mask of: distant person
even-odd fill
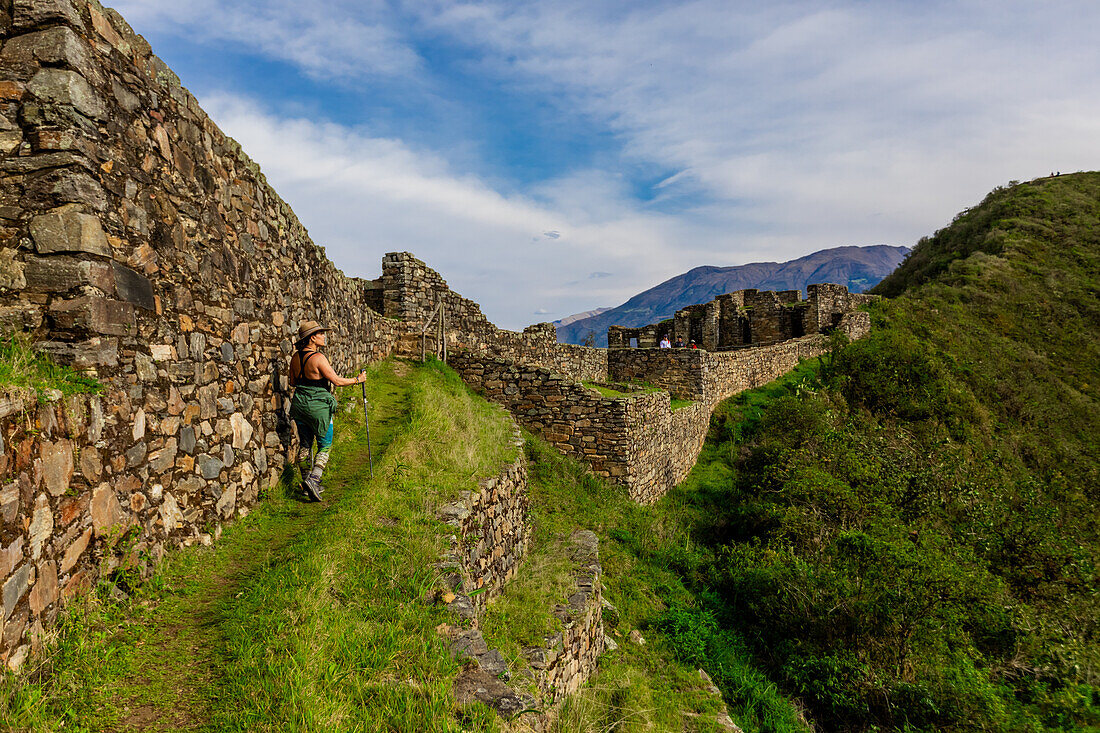
[[[659,345],[663,349],[667,349],[672,347],[667,334],[663,335]]]
[[[675,344],[676,349],[677,348],[683,348],[684,346],[684,342],[681,336],[677,336]]]
[[[289,412],[298,429],[299,445],[297,460],[302,476],[302,489],[312,501],[321,501],[323,473],[328,461],[333,439],[333,419],[338,403],[329,386],[344,386],[366,382],[366,375],[363,371],[354,379],[344,378],[334,372],[327,357],[319,350],[326,345],[327,330],[314,321],[305,321],[300,324],[295,352],[289,364],[289,384],[295,388]],[[311,464],[310,456],[314,440],[318,446]]]
[[[691,340],[690,344],[690,348],[693,349],[698,349],[698,346],[694,340]]]

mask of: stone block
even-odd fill
[[[65,256],[56,257],[28,257],[24,267],[26,282],[26,289],[31,292],[66,292],[81,286],[93,286],[109,295],[115,293],[115,283],[111,267],[108,263],[88,260],[80,260]]]
[[[20,568],[5,582],[0,591],[0,601],[2,601],[3,616],[2,620],[6,622],[13,612],[18,603],[27,592],[33,579],[33,566],[28,562]]]
[[[179,438],[179,450],[187,454],[192,454],[196,446],[197,438],[194,427],[189,426],[185,426],[180,429]]]
[[[223,519],[230,519],[235,511],[237,494],[237,489],[234,485],[227,490],[223,491],[216,504],[216,510]]]
[[[170,533],[183,524],[184,520],[183,514],[180,510],[178,504],[172,494],[166,492],[159,511],[161,520],[166,533]]]
[[[91,539],[91,529],[90,527],[83,532],[85,533],[77,537],[73,544],[68,546],[62,559],[61,571],[63,574],[76,567],[77,562],[88,548],[88,544]]]
[[[72,332],[122,336],[130,336],[136,334],[137,324],[134,308],[131,304],[98,296],[88,295],[69,300],[56,301],[50,305],[49,314],[55,328]]]
[[[130,44],[125,41],[118,33],[107,17],[99,11],[96,3],[90,3],[88,8],[93,27],[98,34],[113,47],[119,49],[124,55],[128,55],[130,51]]]
[[[90,48],[79,36],[66,26],[60,26],[41,31],[22,35],[11,39],[4,44],[0,60],[10,63],[24,66],[39,63],[53,66],[64,65],[71,69],[79,71],[92,68]]]
[[[82,515],[87,510],[88,500],[87,495],[84,494],[79,497],[65,497],[60,500],[59,508],[60,522],[62,526],[66,526],[73,522],[77,517]],[[86,452],[90,448],[86,448],[80,453]]]
[[[19,483],[13,482],[0,489],[0,519],[9,523],[14,522],[19,513],[20,503],[20,498]]]
[[[26,177],[23,197],[19,203],[22,208],[32,210],[57,207],[69,203],[83,204],[97,211],[104,211],[107,206],[107,197],[102,185],[85,170],[72,167],[49,167]],[[46,158],[43,162],[57,162],[52,158]],[[79,160],[75,156],[71,159],[75,162]]]
[[[253,429],[250,423],[249,423],[240,412],[232,414],[229,420],[233,437],[231,446],[235,449],[244,449],[252,439]]]
[[[56,442],[49,442],[43,441],[40,447],[40,455],[42,462],[42,473],[44,484],[51,495],[60,496],[68,490],[74,471],[74,461],[72,443],[68,440],[64,439]]]
[[[48,498],[45,494],[39,494],[36,500],[30,524],[27,530],[32,559],[37,560],[41,555],[42,548],[52,536],[54,527],[53,514]]]
[[[27,84],[27,90],[40,100],[49,103],[71,106],[85,116],[105,122],[108,118],[107,108],[98,94],[83,76],[73,71],[53,68],[43,68],[38,71]]]
[[[77,368],[87,368],[101,366],[118,366],[118,345],[116,340],[97,337],[76,343],[58,342],[39,342],[34,345],[36,349],[49,354],[57,362]]]
[[[21,290],[26,287],[27,282],[24,273],[24,264],[20,261],[15,259],[17,252],[13,249],[5,248],[0,250],[0,289]]]
[[[156,311],[156,303],[151,281],[147,278],[128,267],[112,261],[111,266],[115,289],[118,297],[123,300],[150,311]]]
[[[66,23],[78,29],[83,29],[83,23],[78,12],[70,0],[13,0],[12,6],[12,19],[14,28],[21,31],[53,23]]]
[[[124,520],[125,515],[114,491],[109,484],[100,484],[93,492],[90,508],[93,529],[97,537],[102,537],[108,534],[113,528]]]
[[[205,479],[210,480],[218,478],[225,465],[223,461],[208,454],[204,453],[195,457],[197,472]]]
[[[153,452],[149,456],[149,466],[151,471],[155,474],[160,474],[169,469],[174,464],[178,451],[176,438],[169,438],[164,448]]]
[[[157,370],[152,358],[148,355],[141,352],[137,352],[134,359],[135,367],[138,377],[143,382],[152,382],[157,380]]]
[[[9,333],[16,331],[32,331],[40,326],[44,319],[44,313],[40,307],[33,305],[17,305],[15,306],[0,306],[0,332]]]
[[[23,545],[24,537],[21,535],[15,538],[6,548],[0,545],[0,579],[6,579],[17,566],[21,563],[24,558]]]
[[[80,212],[75,206],[67,206],[57,211],[37,216],[30,222],[30,233],[39,254],[50,254],[60,252],[83,252],[110,257],[112,250],[99,220],[96,216]]]
[[[37,580],[29,596],[29,605],[32,613],[38,615],[58,599],[58,576],[56,563],[50,561],[38,565]]]
[[[145,460],[147,452],[147,445],[143,442],[139,442],[125,452],[126,465],[132,467],[139,465]]]

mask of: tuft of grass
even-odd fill
[[[57,391],[66,396],[77,394],[97,394],[104,388],[99,381],[82,374],[73,368],[56,364],[48,355],[35,351],[23,337],[15,335],[0,338],[0,391],[10,391],[19,392],[29,396],[33,394],[40,403],[48,401],[49,392]]]
[[[584,386],[597,392],[604,396],[612,399],[629,398],[638,394],[645,394],[667,391],[663,388],[642,382],[634,382],[627,384],[608,385],[592,382],[583,382]],[[687,400],[671,397],[670,402],[673,411],[695,404],[693,400]]]

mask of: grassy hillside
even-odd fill
[[[824,730],[1100,730],[1100,248],[1100,174],[1088,173],[1043,180],[999,190],[916,247],[908,261],[878,289],[895,297],[872,308],[874,333],[858,343],[837,346],[829,356],[779,385],[727,402],[716,412],[710,441],[698,466],[679,493],[698,508],[693,536],[703,549],[685,572],[694,579],[696,622],[710,628],[735,630],[779,688],[803,701],[810,719]],[[716,637],[707,637],[711,658],[725,648]]]
[[[337,438],[324,504],[304,503],[288,483],[267,494],[248,516],[231,524],[213,547],[196,546],[172,554],[151,580],[141,584],[125,569],[107,574],[89,599],[70,605],[22,677],[0,672],[0,731],[494,731],[504,729],[496,715],[485,706],[456,707],[450,687],[461,666],[451,658],[436,626],[456,621],[440,604],[425,602],[439,579],[432,565],[440,556],[446,528],[434,519],[434,509],[514,458],[510,422],[502,411],[468,392],[455,373],[435,361],[422,366],[396,361],[370,368],[374,478],[368,472],[359,395],[349,389],[338,417]],[[533,545],[504,596],[494,601],[484,622],[487,639],[511,657],[517,685],[525,686],[520,649],[561,628],[549,611],[572,591],[572,577],[559,578],[561,543],[578,526],[598,531],[608,597],[619,609],[607,615],[608,631],[621,647],[602,658],[598,678],[564,706],[551,733],[676,731],[714,733],[720,704],[697,673],[699,656],[680,656],[658,623],[673,605],[690,606],[693,596],[677,569],[686,534],[673,507],[638,507],[621,488],[603,482],[538,439],[528,438]],[[776,729],[805,731],[796,711],[741,653],[735,657],[733,717]],[[636,628],[644,634],[644,646],[629,640]]]

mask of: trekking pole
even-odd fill
[[[365,383],[360,383],[364,408],[364,418],[366,429],[368,448],[368,458],[370,473],[370,477],[373,478],[373,462],[371,454],[371,449],[368,412],[365,388]]]

